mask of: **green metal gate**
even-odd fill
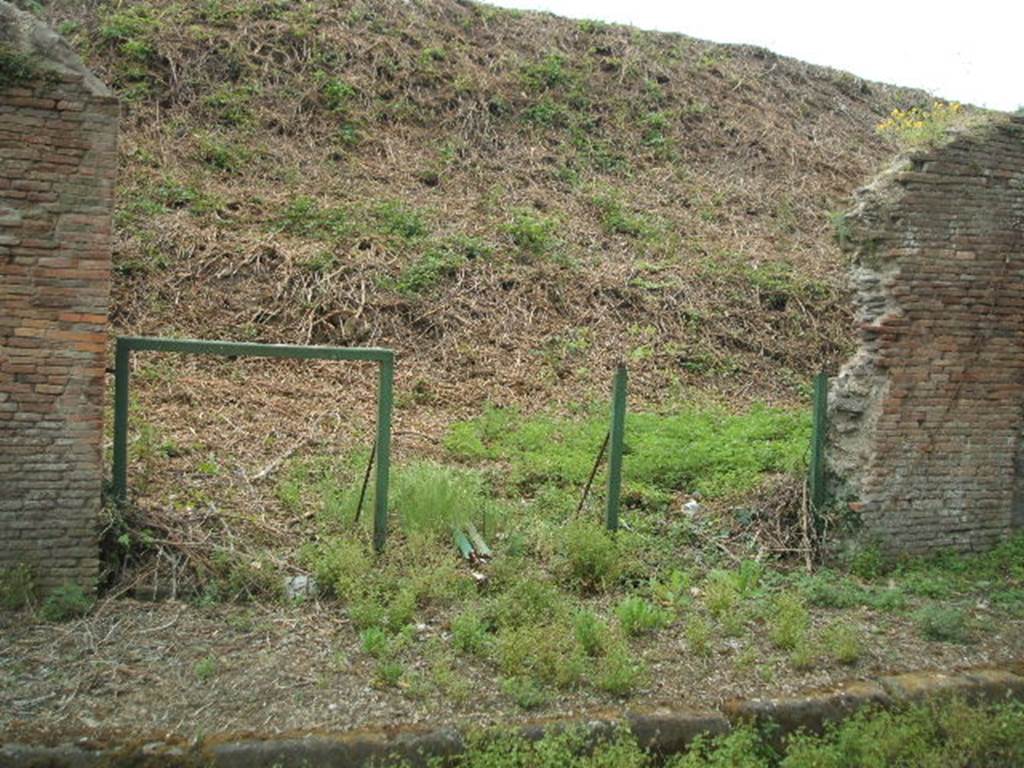
[[[383,550],[387,534],[389,471],[394,372],[394,351],[381,348],[352,348],[172,339],[149,337],[120,337],[116,340],[115,363],[115,400],[112,486],[116,503],[123,504],[127,501],[127,446],[130,356],[133,351],[147,351],[235,356],[377,362],[379,377],[377,399],[376,449],[377,458],[374,527],[374,545],[377,551]]]

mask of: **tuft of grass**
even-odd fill
[[[857,663],[863,654],[863,643],[860,634],[856,628],[847,622],[837,622],[826,629],[822,636],[822,641],[826,651],[833,660],[843,665],[852,665]]]
[[[503,693],[514,701],[517,706],[526,711],[537,709],[547,704],[549,700],[549,695],[536,681],[528,677],[509,677],[501,680],[501,689]]]
[[[254,153],[250,148],[243,146],[217,134],[207,132],[197,134],[197,156],[200,161],[212,168],[227,173],[239,173],[253,159]]]
[[[566,579],[584,592],[602,592],[614,585],[622,570],[618,545],[614,535],[602,526],[586,520],[576,520],[564,527],[560,535],[562,559],[560,569]]]
[[[558,241],[554,231],[557,224],[553,219],[541,216],[527,209],[517,209],[513,213],[511,222],[505,228],[508,235],[521,252],[532,257],[542,257],[550,254],[557,245]]]
[[[395,286],[398,292],[408,295],[415,295],[423,293],[441,283],[444,279],[456,274],[460,268],[475,259],[489,257],[493,251],[489,244],[477,238],[459,236],[430,246],[414,261],[403,269],[396,281]]]
[[[217,673],[219,666],[217,658],[212,655],[208,655],[196,663],[194,667],[194,675],[202,682],[209,682]]]
[[[605,191],[593,197],[592,202],[599,214],[602,227],[607,234],[619,234],[634,237],[641,237],[649,232],[650,228],[644,217],[627,209],[618,194],[612,191]]]
[[[379,685],[386,687],[398,687],[405,674],[405,668],[399,661],[392,659],[379,660],[375,668],[375,678]]]
[[[560,688],[571,688],[577,686],[583,678],[587,664],[586,658],[575,642],[571,628],[544,623],[523,625],[501,629],[495,637],[494,658],[503,674],[513,677],[528,677],[546,685],[553,685]]]
[[[596,677],[594,683],[599,689],[618,697],[625,697],[631,695],[645,682],[647,675],[646,670],[642,662],[633,657],[624,643],[616,643],[607,652],[599,663]]]
[[[423,213],[399,201],[387,201],[382,203],[376,208],[375,215],[384,232],[408,240],[412,240],[428,235],[429,229]]]
[[[19,564],[13,567],[0,570],[0,608],[10,611],[19,610],[30,605],[34,602],[35,588],[35,583],[31,569],[26,564]]]
[[[712,652],[712,627],[702,616],[694,614],[688,619],[685,626],[685,635],[689,649],[694,655],[708,657]]]
[[[453,526],[464,524],[483,510],[487,501],[482,479],[478,473],[454,468],[430,461],[418,461],[401,468],[393,476],[390,502],[397,512],[403,529],[410,532],[439,534],[450,531]]]
[[[817,661],[817,655],[814,647],[808,639],[804,638],[799,640],[793,649],[790,655],[790,663],[795,670],[806,671],[812,669],[815,665]],[[857,660],[855,658],[850,662],[842,662],[845,663],[852,663]]]
[[[460,614],[452,621],[451,628],[452,644],[457,651],[479,655],[484,655],[490,647],[490,635],[488,626],[483,616],[478,610],[468,609]]]
[[[622,600],[616,608],[616,615],[624,632],[628,635],[634,636],[652,632],[669,625],[673,617],[671,613],[657,606],[638,596],[631,596]]]
[[[611,634],[606,623],[589,610],[580,609],[574,617],[573,624],[575,636],[585,654],[590,657],[599,657],[605,654],[610,644]]]
[[[574,75],[568,67],[566,60],[562,55],[553,53],[545,56],[540,60],[523,67],[521,74],[522,81],[527,88],[534,91],[542,91],[563,88],[572,84],[575,80]]]
[[[349,214],[344,208],[321,205],[317,200],[307,196],[298,196],[291,201],[279,215],[276,222],[280,231],[303,237],[328,241],[333,241],[348,235],[352,229]]]
[[[957,608],[937,605],[923,608],[914,614],[914,619],[919,633],[927,640],[956,643],[967,643],[970,639],[970,633],[967,618],[962,610]]]
[[[43,619],[52,622],[63,622],[86,615],[93,607],[95,600],[91,595],[87,595],[81,586],[71,583],[67,583],[56,588],[48,595],[42,604],[40,612]]]
[[[785,593],[776,597],[767,616],[769,638],[773,645],[782,650],[791,651],[801,643],[805,641],[806,633],[810,625],[810,616],[804,604],[796,595]]]
[[[13,87],[34,79],[39,73],[37,65],[30,56],[16,51],[8,45],[0,44],[0,89]]]

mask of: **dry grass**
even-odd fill
[[[125,100],[112,315],[115,333],[394,347],[398,353],[396,455],[431,454],[448,421],[477,413],[485,402],[557,410],[604,398],[614,362],[630,361],[632,408],[705,399],[799,403],[812,373],[849,352],[854,326],[844,295],[844,269],[827,217],[895,148],[873,128],[893,108],[919,102],[923,96],[748,48],[443,0],[294,4],[237,0],[75,3],[56,1],[45,11]],[[123,564],[112,575],[124,591],[151,582],[174,594],[189,571],[209,568],[217,550],[263,553],[294,570],[294,543],[316,536],[308,518],[283,506],[275,490],[291,462],[318,455],[348,455],[370,444],[373,380],[369,370],[341,366],[145,356],[136,361],[134,426],[132,484],[140,513],[111,527],[112,536],[149,529],[161,556]],[[794,505],[769,493],[765,549],[795,547],[775,509]],[[410,268],[442,263],[418,291],[401,289]],[[511,228],[524,220],[543,230],[528,249]],[[610,200],[628,225],[609,224]],[[465,256],[466,237],[483,248]]]

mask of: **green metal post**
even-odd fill
[[[809,484],[812,509],[816,511],[824,507],[826,500],[824,469],[825,447],[827,427],[828,375],[820,372],[814,379],[814,393],[812,435]]]
[[[113,475],[112,479],[115,503],[122,504],[127,501],[127,439],[129,396],[129,369],[130,345],[120,338],[116,340],[115,353],[114,435],[113,450]]]
[[[390,461],[391,424],[392,412],[394,367],[393,356],[389,356],[379,362],[379,382],[376,444],[377,448],[377,459],[374,528],[374,548],[379,552],[383,550],[387,536],[388,514],[388,493]]]
[[[619,508],[620,502],[626,404],[627,374],[625,365],[620,363],[615,373],[613,389],[612,418],[609,443],[610,447],[606,524],[607,530],[616,531],[619,526]]]

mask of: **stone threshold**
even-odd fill
[[[1024,662],[1001,668],[977,668],[953,673],[915,672],[850,682],[828,691],[812,691],[784,698],[754,698],[729,701],[718,710],[635,709],[622,712],[597,712],[584,718],[539,720],[515,726],[523,737],[536,741],[548,733],[581,726],[595,739],[629,728],[641,746],[662,757],[680,753],[700,734],[719,735],[744,722],[770,722],[776,724],[775,738],[781,742],[785,736],[802,729],[819,734],[827,723],[841,721],[865,706],[890,707],[914,704],[956,696],[970,703],[987,704],[1024,699]],[[112,768],[123,765],[153,768],[302,768],[313,766],[356,768],[404,758],[411,766],[426,766],[428,759],[459,754],[465,748],[462,732],[453,726],[436,729],[398,727],[382,729],[366,729],[341,733],[285,734],[263,739],[250,735],[218,735],[190,748],[160,740],[92,751],[74,744],[46,747],[10,742],[0,746],[0,764],[6,768]]]

